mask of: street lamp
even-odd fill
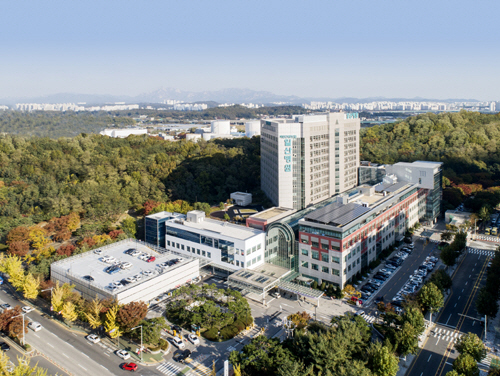
[[[140,327],[141,331],[141,341],[140,352],[141,364],[143,361],[142,351],[143,349],[143,326],[141,325],[139,325],[131,329],[132,330],[136,329]]]
[[[23,339],[22,343],[24,347],[25,345],[25,330],[24,319],[24,315],[27,313],[20,313],[22,314],[12,317],[14,318],[18,318],[16,317],[22,316],[22,327]]]

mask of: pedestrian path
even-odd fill
[[[482,367],[490,368],[492,360],[492,355],[488,353],[485,358],[481,360],[482,361],[477,364],[480,366],[484,366]]]
[[[377,319],[378,318],[371,315],[369,315],[365,313],[364,313],[360,315],[362,316],[360,317],[363,317],[368,323],[372,323],[376,321]]]
[[[441,328],[437,328],[432,332],[432,336],[435,338],[441,339],[445,341],[446,342],[454,341],[458,341],[463,335],[462,333],[459,333],[455,331]]]
[[[181,369],[180,367],[173,364],[169,362],[163,362],[163,363],[159,365],[156,369],[166,375],[171,376],[177,376],[179,372],[180,374]],[[188,373],[187,375],[192,375]]]
[[[193,373],[193,372],[198,376],[211,376],[212,374],[212,369],[201,364],[196,362],[192,362],[191,365],[193,368],[191,372],[192,375]]]
[[[490,257],[494,257],[495,253],[495,251],[491,250],[483,250],[470,247],[467,247],[468,252],[472,254],[476,254],[485,256]]]

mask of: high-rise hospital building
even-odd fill
[[[357,113],[346,113],[341,112],[310,115],[298,115],[290,119],[271,119],[262,121],[261,136],[261,188],[276,206],[299,210],[356,186],[358,181],[360,120]]]

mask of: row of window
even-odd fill
[[[313,250],[311,250],[311,258],[317,260],[319,260],[325,262],[329,262],[329,254],[326,252],[321,252]],[[334,263],[339,264],[340,262],[340,257],[336,256],[331,256],[331,262]],[[301,254],[306,257],[309,257],[309,251],[306,249],[301,249]]]
[[[330,274],[330,270],[331,270],[331,274],[336,276],[340,276],[340,271],[336,269],[327,267],[328,266],[321,266],[321,272],[323,273]],[[311,263],[311,269],[316,271],[320,271],[319,266],[318,264]],[[304,268],[309,268],[309,263],[304,261],[301,263],[301,267]]]

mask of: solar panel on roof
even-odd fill
[[[355,203],[350,203],[345,205],[338,203],[333,203],[311,213],[305,217],[308,220],[319,222],[325,224],[330,224],[335,225],[342,226],[348,223],[367,212],[371,209]]]

